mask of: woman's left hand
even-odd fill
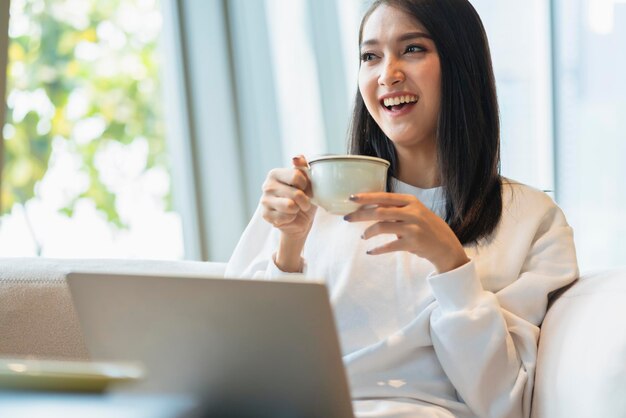
[[[469,261],[461,243],[446,222],[426,207],[415,197],[411,195],[381,192],[383,193],[363,193],[352,196],[351,200],[364,206],[343,218],[350,222],[377,221],[363,232],[362,239],[368,239],[381,234],[395,234],[398,239],[369,251],[368,254],[375,255],[398,251],[407,251],[429,260],[435,267],[439,273],[447,272],[463,265]]]

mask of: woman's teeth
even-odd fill
[[[384,106],[388,107],[393,106],[394,106],[406,103],[412,103],[417,101],[417,96],[407,95],[405,96],[401,96],[390,98],[386,98],[383,100]]]

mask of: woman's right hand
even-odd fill
[[[282,232],[283,238],[304,242],[311,228],[317,207],[311,201],[311,184],[306,174],[301,168],[307,168],[307,161],[303,156],[293,157],[294,168],[278,168],[270,171],[263,185],[263,192],[261,200],[263,211],[263,218]]]

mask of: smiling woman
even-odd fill
[[[166,155],[157,48],[162,18],[157,1],[118,0],[110,2],[59,0],[13,0],[9,25],[7,113],[3,131],[6,151],[2,195],[2,223],[0,229],[0,255],[37,255],[73,257],[138,257],[181,258],[183,254],[180,220],[171,207],[169,164]]]
[[[357,417],[529,417],[537,350],[538,327],[547,311],[548,294],[574,281],[578,274],[572,232],[561,210],[544,192],[502,177],[499,171],[499,119],[494,77],[486,34],[478,14],[467,0],[378,0],[367,10],[361,24],[359,81],[349,138],[351,153],[390,160],[386,192],[353,193],[348,199],[358,207],[342,218],[317,206],[304,155],[293,157],[293,167],[272,169],[267,175],[258,207],[227,266],[226,277],[302,280],[325,278],[334,307]]]
[[[499,170],[500,157],[499,140],[499,117],[495,89],[495,81],[484,27],[472,27],[472,18],[478,17],[474,11],[465,14],[454,9],[455,19],[438,23],[437,17],[422,9],[419,2],[375,2],[360,31],[361,65],[350,140],[352,153],[379,156],[391,161],[390,173],[400,179],[410,179],[409,184],[426,189],[443,183],[447,197],[446,220],[464,244],[489,234],[498,222],[501,210]],[[410,10],[412,14],[424,14],[420,23],[403,11]],[[415,96],[416,103],[396,107],[396,101],[410,101]],[[467,47],[475,50],[475,54],[462,54]],[[393,100],[394,107],[385,106],[384,100]],[[463,33],[462,37],[451,36],[452,30]]]
[[[397,8],[382,6],[374,11],[367,18],[371,24],[361,28],[361,68],[359,74],[359,92],[356,103],[363,101],[367,110],[364,121],[357,118],[358,123],[370,123],[375,130],[376,125],[397,146],[392,149],[397,156],[388,156],[391,161],[401,158],[411,159],[418,158],[429,162],[430,169],[421,170],[425,177],[414,180],[417,186],[430,189],[437,181],[434,166],[435,162],[437,117],[440,106],[440,63],[438,51],[431,37],[423,27]],[[365,141],[365,137],[359,134],[352,139],[357,143]],[[398,168],[394,165],[392,172],[396,172]]]

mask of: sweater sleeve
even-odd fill
[[[546,313],[549,294],[575,280],[578,274],[572,231],[559,208],[553,204],[539,222],[517,280],[495,294],[484,289],[478,276],[475,262],[471,261],[455,270],[429,277],[429,282],[438,305],[431,317],[431,334],[434,348],[444,370],[455,387],[460,398],[480,417],[529,417],[536,362],[539,327]]]
[[[256,210],[251,220],[242,235],[228,262],[224,276],[232,278],[277,279],[283,278],[296,279],[302,278],[306,276],[307,265],[305,260],[304,268],[302,273],[287,273],[280,270],[276,265],[274,261],[273,256],[278,247],[279,241],[279,231],[263,219],[260,204]]]

